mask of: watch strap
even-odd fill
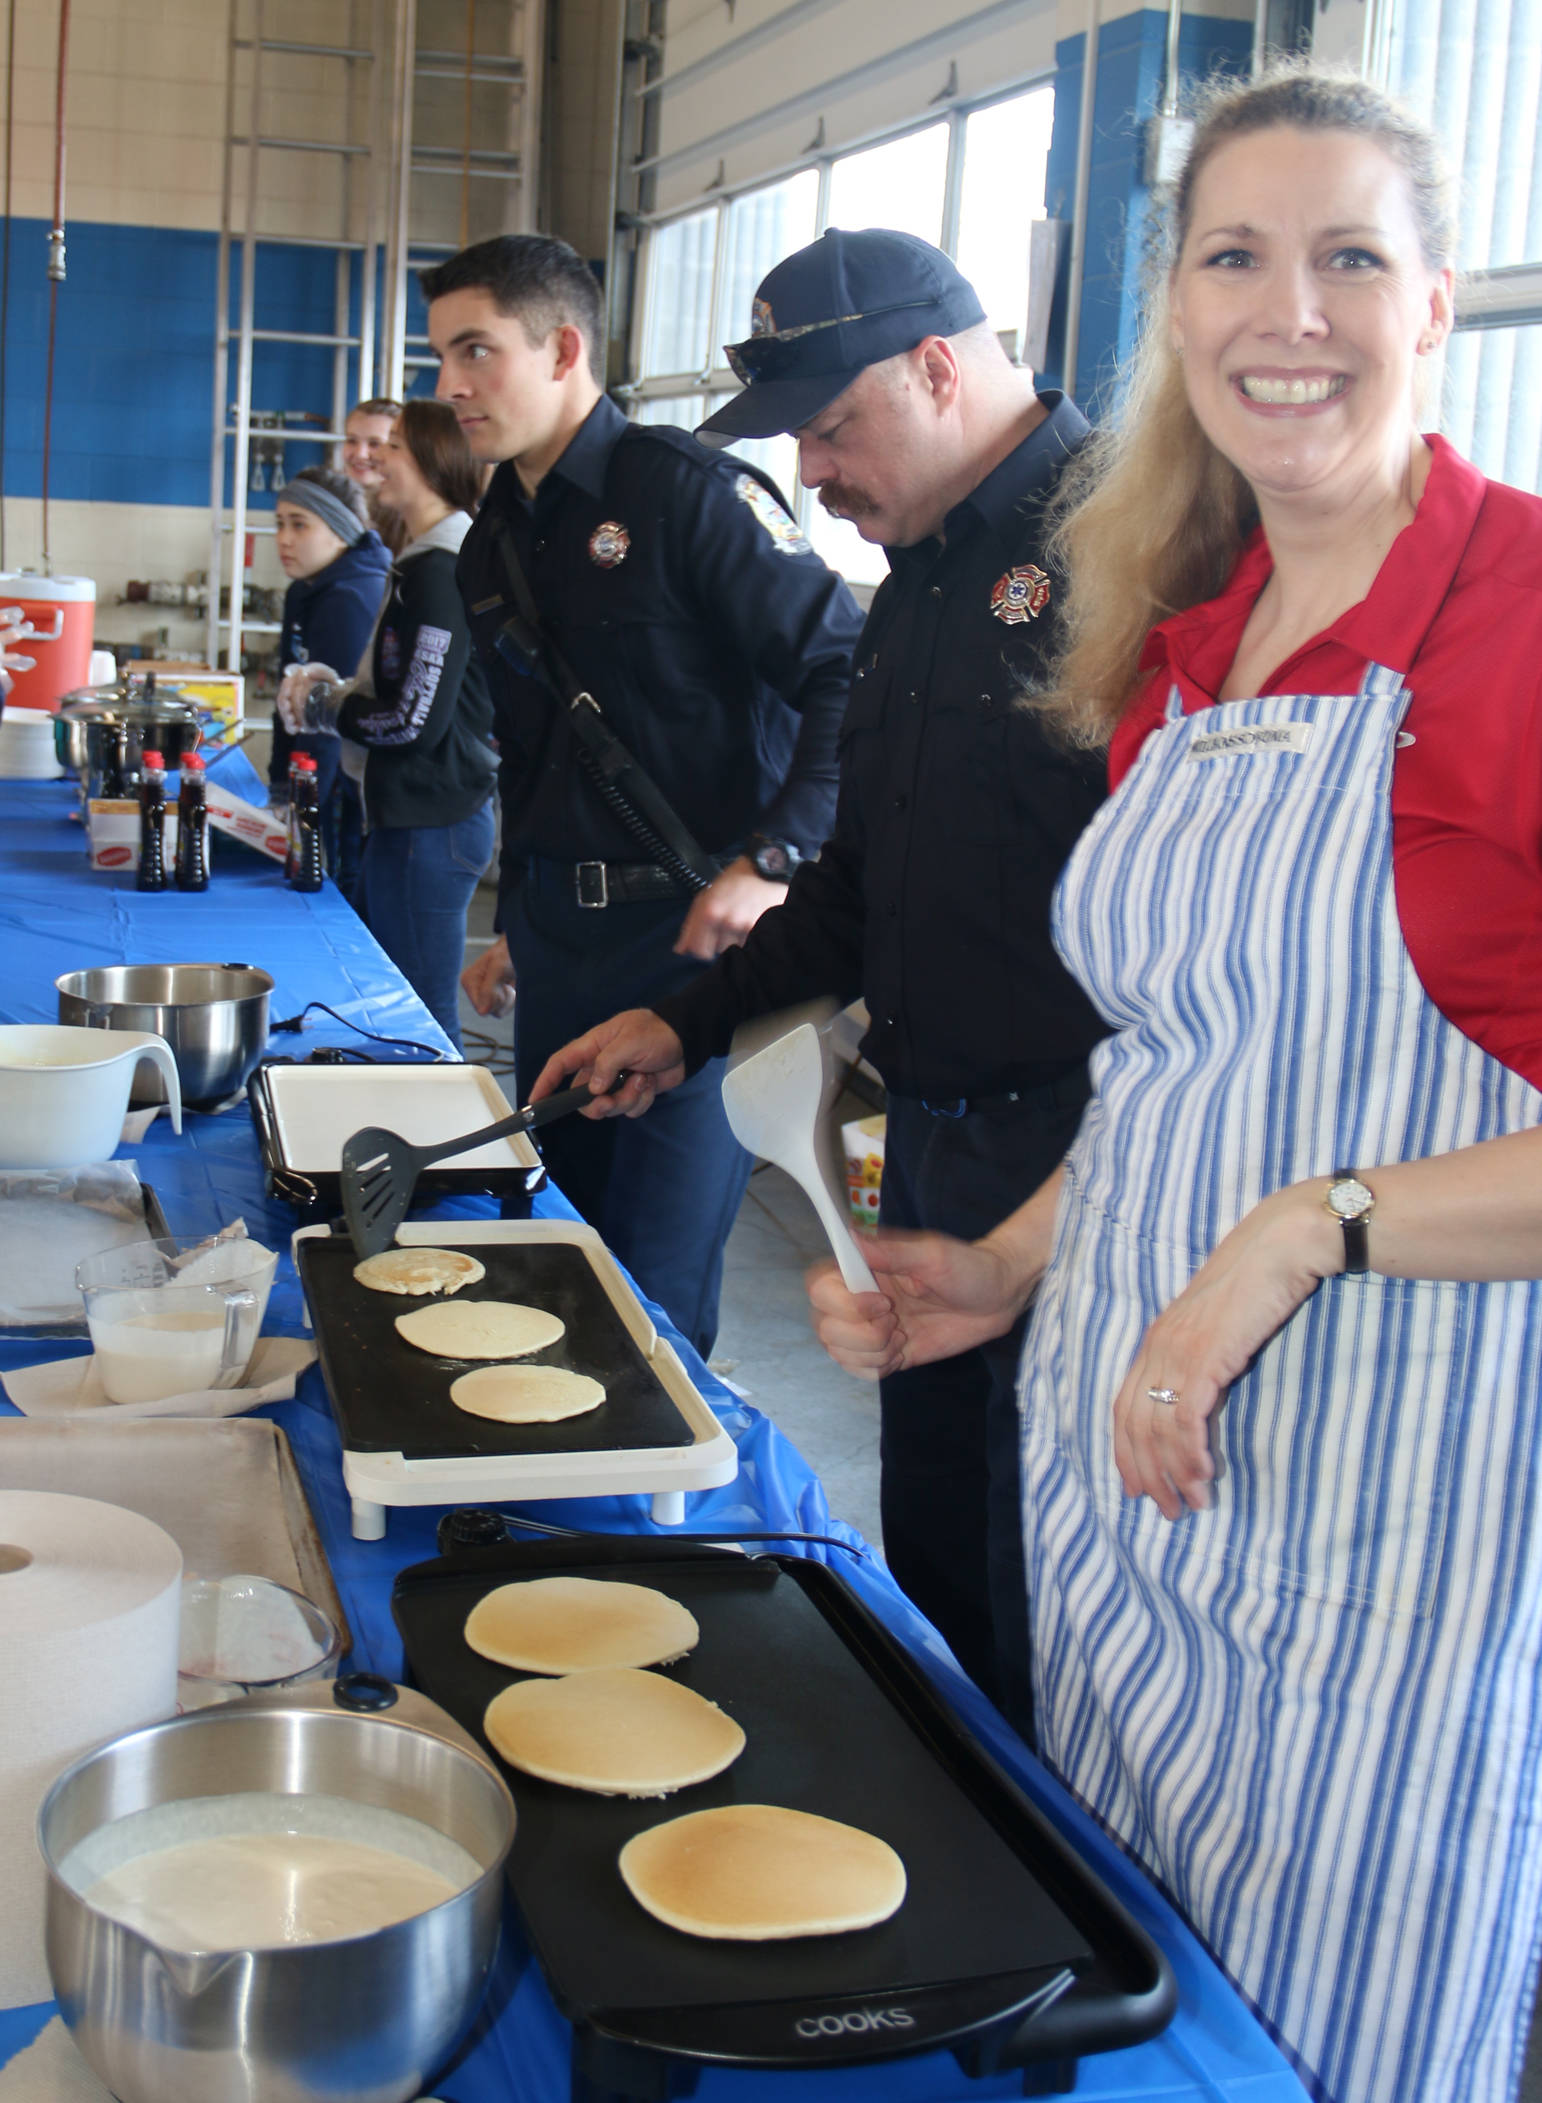
[[[1344,1270],[1346,1274],[1363,1273],[1369,1269],[1369,1249],[1367,1216],[1363,1214],[1354,1218],[1338,1215],[1343,1234],[1345,1258]],[[1355,1169],[1340,1167],[1333,1172],[1335,1181],[1360,1180]]]
[[[787,884],[804,859],[794,843],[777,836],[757,831],[749,834],[745,842],[745,852],[758,873],[764,880]]]

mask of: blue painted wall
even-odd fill
[[[79,222],[68,226],[66,279],[59,292],[49,493],[53,498],[205,506],[209,498],[217,236],[210,232]],[[40,495],[47,326],[46,221],[16,218],[12,223],[6,344],[4,490],[9,497]],[[330,333],[334,325],[334,267],[332,253],[301,246],[264,244],[258,251],[255,310],[259,326]],[[311,410],[330,420],[332,352],[318,347],[260,344],[254,348],[253,408]],[[323,458],[314,444],[286,447],[286,474]],[[239,319],[239,256],[232,254],[231,326]],[[409,301],[409,330],[424,327],[415,285]],[[353,258],[352,327],[357,327],[360,258]],[[254,509],[271,508],[272,491],[248,497]],[[432,374],[425,374],[412,391],[432,391]]]
[[[1090,415],[1105,414],[1117,390],[1119,370],[1133,351],[1139,327],[1152,194],[1142,181],[1145,123],[1158,107],[1164,74],[1167,21],[1165,12],[1147,9],[1110,23],[1099,36],[1076,394]],[[1046,181],[1046,199],[1052,216],[1069,218],[1073,206],[1086,40],[1079,34],[1057,43],[1056,106]],[[1219,71],[1245,72],[1251,60],[1252,24],[1187,14],[1180,29],[1179,64],[1185,79],[1203,79]],[[1063,315],[1044,375],[1048,384],[1063,385]]]

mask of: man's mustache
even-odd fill
[[[818,492],[818,501],[830,513],[852,519],[873,514],[879,507],[869,493],[854,486],[837,483],[825,484]]]

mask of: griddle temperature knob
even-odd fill
[[[485,1508],[464,1507],[450,1511],[439,1522],[436,1534],[437,1547],[440,1555],[448,1555],[458,1550],[494,1546],[504,1542],[507,1537],[506,1522],[501,1514]]]
[[[335,1706],[353,1713],[377,1713],[395,1706],[399,1691],[391,1681],[379,1675],[365,1672],[356,1672],[339,1677],[334,1683],[333,1695]]]

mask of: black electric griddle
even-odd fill
[[[450,1383],[478,1362],[435,1357],[406,1342],[395,1329],[396,1316],[432,1303],[432,1299],[372,1291],[352,1276],[358,1257],[346,1235],[301,1237],[296,1259],[315,1331],[320,1361],[344,1447],[361,1452],[401,1453],[407,1459],[625,1452],[690,1446],[695,1434],[631,1335],[581,1244],[525,1241],[457,1243],[451,1230],[436,1246],[462,1249],[485,1265],[485,1277],[454,1295],[457,1306],[480,1300],[510,1300],[550,1310],[567,1325],[560,1341],[523,1362],[561,1366],[597,1379],[606,1389],[605,1403],[589,1413],[548,1424],[505,1425],[469,1415],[450,1400]]]
[[[465,1617],[496,1584],[545,1574],[586,1575],[653,1584],[687,1606],[702,1629],[699,1646],[666,1672],[721,1705],[747,1732],[746,1751],[724,1775],[661,1800],[609,1799],[543,1782],[503,1766],[519,1810],[509,1881],[557,2005],[575,2027],[574,2098],[686,2094],[694,2062],[795,2069],[877,2060],[948,2046],[971,2075],[1024,2067],[1024,2094],[1069,2090],[1080,2055],[1139,2043],[1167,2025],[1177,2001],[1171,1974],[1155,1947],[948,1710],[913,1662],[832,1568],[794,1555],[742,1555],[671,1539],[591,1537],[467,1550],[401,1572],[392,1599],[412,1681],[479,1737],[487,1702],[522,1675],[482,1659],[464,1643]],[[715,1942],[668,1929],[632,1900],[614,1865],[630,1835],[691,1810],[755,1800],[788,1805],[852,1823],[889,1841],[907,1865],[908,1897],[891,1920],[854,1934],[755,1944]]]

